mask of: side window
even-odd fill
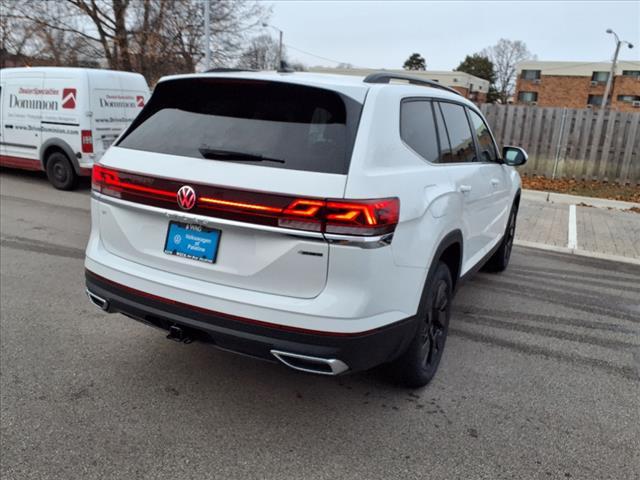
[[[400,121],[400,134],[403,141],[417,153],[429,162],[436,162],[438,159],[438,144],[431,102],[426,100],[405,100],[401,102]]]
[[[451,103],[441,102],[441,107],[451,146],[452,162],[471,162],[476,161],[476,152],[471,129],[463,106]]]
[[[453,156],[448,131],[443,118],[441,109],[438,103],[434,103],[434,110],[436,118],[441,155],[439,161],[441,163],[451,163],[456,161]]]
[[[482,118],[477,113],[470,109],[468,109],[470,116],[473,128],[474,129],[480,150],[480,160],[486,162],[493,162],[497,161],[498,157],[495,145],[489,129]]]

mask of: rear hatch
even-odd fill
[[[207,77],[191,77],[161,82],[141,114],[94,171],[94,188],[106,196],[101,206],[100,225],[102,243],[109,252],[144,265],[217,284],[300,298],[313,298],[321,292],[326,282],[329,248],[312,220],[305,220],[304,215],[317,210],[312,199],[296,203],[296,199],[342,198],[362,104],[338,92],[320,88],[272,81]],[[281,214],[288,209],[295,212],[287,219]]]

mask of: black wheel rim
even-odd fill
[[[448,313],[450,305],[449,288],[447,284],[444,280],[440,280],[434,287],[434,296],[425,320],[421,334],[422,347],[424,363],[427,368],[433,368],[438,364],[444,348],[444,344],[446,337],[446,329],[448,321]]]
[[[58,161],[52,165],[52,171],[55,181],[62,184],[66,182],[68,178],[68,172],[65,166],[62,162]]]
[[[514,211],[511,215],[507,232],[505,248],[504,249],[504,256],[505,262],[509,260],[511,251],[512,249],[515,235],[516,219],[516,212]]]

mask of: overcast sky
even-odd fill
[[[355,66],[378,68],[401,68],[404,61],[411,53],[418,52],[424,56],[429,70],[452,70],[467,55],[494,44],[501,37],[525,42],[532,53],[537,55],[539,60],[592,61],[610,61],[615,46],[613,36],[605,33],[606,28],[612,28],[623,38],[635,44],[635,49],[623,48],[619,58],[629,60],[640,60],[640,1],[511,1],[466,1],[452,2],[402,1],[288,0],[273,2],[273,12],[271,23],[284,31],[284,43],[289,46],[289,57],[311,66],[317,65],[336,66],[331,60],[350,63]],[[300,52],[292,47],[326,58],[322,59]]]

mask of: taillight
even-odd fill
[[[96,164],[92,170],[92,189],[109,196],[140,201],[137,197],[175,201],[176,199],[176,192],[152,187],[147,185],[154,183],[149,177],[126,173],[106,168]]]
[[[399,220],[399,199],[395,198],[387,198],[389,199],[350,201],[327,201],[325,217],[325,232],[338,234],[361,235],[376,235],[393,232]]]
[[[93,153],[93,149],[92,130],[81,130],[81,145],[82,153]]]
[[[196,192],[197,199],[190,213],[201,215],[292,229],[334,234],[365,236],[383,235],[394,231],[399,219],[399,202],[398,198],[356,200],[297,198],[287,196],[223,188],[206,185],[189,184]],[[122,171],[114,170],[97,164],[93,166],[92,181],[92,189],[105,195],[159,207],[182,211],[178,205],[176,192],[186,183],[180,181],[163,179]]]
[[[398,222],[399,216],[399,200],[394,198],[375,200],[318,200],[296,199],[283,211],[283,218],[279,218],[279,225],[283,227],[319,231],[327,233],[353,235],[378,235],[393,232]]]

